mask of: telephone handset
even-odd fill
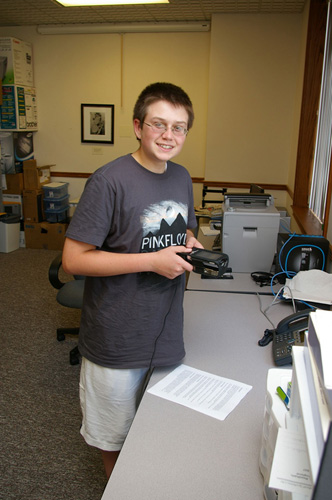
[[[308,329],[309,314],[313,309],[305,309],[289,316],[280,321],[277,327],[273,332],[273,355],[276,365],[292,364],[292,345],[303,345],[304,341],[304,332]]]

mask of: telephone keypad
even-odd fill
[[[293,345],[300,345],[303,343],[301,340],[300,332],[296,331],[294,332],[288,332],[281,334],[275,334],[274,339],[273,347],[274,355],[274,359],[277,365],[290,364],[292,361],[291,354]]]

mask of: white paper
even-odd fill
[[[225,378],[220,377],[185,365],[181,365],[148,390],[149,393],[190,408],[220,420],[224,420],[231,411],[233,410],[252,388],[251,386]]]
[[[296,276],[290,279],[286,279],[286,285],[283,293],[285,298],[292,298],[300,300],[304,300],[328,304],[332,304],[332,278],[331,274],[317,269],[313,269],[306,271],[299,271]]]
[[[305,495],[301,498],[311,498],[311,492],[313,487],[310,472],[310,468],[307,450],[304,436],[285,428],[279,428],[272,466],[270,477],[269,487],[303,495]]]
[[[332,368],[331,364],[332,346],[331,323],[332,325],[332,311],[322,310],[316,310],[313,314],[313,320],[316,333],[320,345],[320,349],[325,387],[330,390],[332,389]]]

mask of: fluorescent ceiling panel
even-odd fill
[[[62,0],[56,0],[57,2],[66,7],[98,6],[117,5],[143,4],[154,4],[169,3],[169,0],[66,0],[60,1]]]

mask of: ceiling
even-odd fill
[[[212,14],[243,13],[261,14],[278,13],[301,13],[307,0],[170,0],[169,4],[115,6],[101,7],[78,7],[66,8],[52,0],[0,0],[0,26],[23,26],[69,24],[150,22],[179,22],[210,21]]]

